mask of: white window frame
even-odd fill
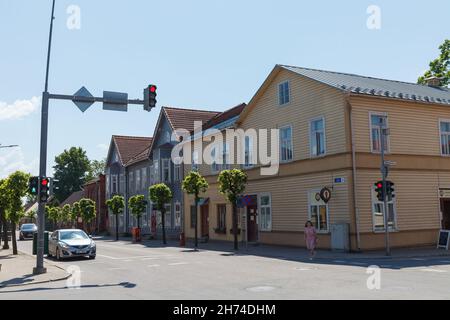
[[[329,204],[327,203],[323,203],[325,204],[315,205],[317,207],[325,205],[326,206],[327,214],[327,229],[325,230],[319,230],[320,225],[320,221],[318,221],[318,226],[315,226],[317,234],[329,234],[330,232],[330,219]],[[310,221],[314,220],[312,218],[312,213],[311,208],[313,205],[311,201],[312,196],[315,195],[321,191],[320,189],[312,189],[314,190],[310,190],[307,192],[308,202],[308,220]]]
[[[106,182],[105,180],[106,188],[106,195],[107,199],[109,199],[111,195],[110,191],[111,189],[110,183],[111,181],[111,177],[110,179],[111,175],[109,174],[107,174],[105,178]]]
[[[243,165],[244,169],[250,169],[254,167],[254,156],[253,152],[254,144],[253,137],[249,136],[245,136],[244,139],[244,163]],[[248,145],[248,149],[247,146],[247,141],[249,142]]]
[[[370,136],[370,147],[371,153],[378,154],[382,153],[381,152],[381,140],[380,143],[380,150],[378,151],[373,149],[373,138],[372,131],[374,127],[372,124],[372,116],[378,116],[385,117],[386,119],[386,128],[388,129],[390,128],[389,123],[389,117],[387,112],[380,112],[370,111],[369,114],[369,124],[370,132],[369,130]],[[387,144],[385,154],[389,154],[391,149],[390,140],[390,135],[388,135],[387,138]],[[381,134],[380,132],[380,136],[381,138]]]
[[[371,206],[372,220],[373,232],[376,233],[383,233],[385,232],[385,228],[378,228],[376,227],[375,218],[375,206],[376,204],[380,204],[383,209],[383,224],[384,222],[384,202],[380,202],[377,198],[375,190],[375,186],[372,186],[370,190],[371,194]],[[396,198],[395,196],[392,200],[388,202],[388,205],[393,203],[394,217],[393,221],[394,225],[391,227],[389,227],[389,232],[397,232],[398,230],[397,225],[398,227],[397,220],[397,207]],[[396,192],[393,193],[396,195]]]
[[[168,204],[165,204],[166,211],[165,216],[165,227],[168,229],[172,229],[172,204],[170,203],[166,203]]]
[[[324,116],[320,116],[312,119],[309,122],[309,133],[310,153],[310,157],[312,158],[316,158],[325,157],[327,154],[327,149],[326,128],[326,123],[325,118]],[[314,154],[313,151],[313,138],[317,138],[313,135],[313,123],[318,121],[322,121],[323,123],[324,146],[324,153],[322,154]],[[314,140],[316,144],[318,142]],[[314,131],[315,134],[317,132],[315,131]],[[317,145],[316,148],[317,150]]]
[[[123,173],[120,173],[119,178],[119,193],[123,195],[125,194],[126,185],[125,176]]]
[[[280,132],[280,142],[279,140],[280,148],[279,152],[280,154],[280,163],[289,163],[293,161],[294,159],[294,154],[293,131],[293,126],[289,124],[290,125],[285,125],[279,128]],[[291,159],[283,160],[283,156],[282,152],[283,146],[282,135],[281,131],[289,128],[291,133],[290,142],[292,156]]]
[[[177,228],[178,228],[182,226],[182,207],[180,202],[178,201],[175,202],[174,212],[175,216],[174,217],[174,227]],[[177,207],[179,208],[177,211]]]
[[[221,167],[220,163],[218,163],[219,158],[218,157],[219,152],[220,154],[220,149],[218,146],[214,146],[211,150],[211,157],[212,161],[211,168],[211,172],[212,174],[216,174],[221,171]]]
[[[439,145],[441,156],[446,157],[450,157],[450,146],[448,149],[448,154],[444,153],[442,149],[442,137],[444,133],[443,134],[442,129],[441,127],[442,123],[449,123],[450,125],[450,119],[439,119]],[[450,142],[450,131],[445,133],[447,136],[447,138]],[[449,145],[447,142],[447,146]]]
[[[231,169],[230,147],[230,144],[228,143],[224,143],[222,147],[221,153],[222,157],[222,163],[221,170],[227,170]]]
[[[119,176],[117,175],[112,175],[111,186],[111,193],[115,195],[117,195],[119,192]]]
[[[159,183],[161,180],[161,172],[159,162],[159,160],[154,160],[153,164],[154,170],[154,183]]]
[[[141,171],[140,169],[136,169],[134,172],[135,178],[135,187],[134,185],[135,190],[134,190],[137,194],[141,189]]]
[[[174,164],[174,181],[177,182],[181,182],[182,180],[181,164]]]
[[[192,161],[191,165],[192,171],[199,171],[199,158],[200,156],[198,151],[194,150],[192,153]]]
[[[259,221],[259,230],[263,232],[270,232],[272,231],[273,217],[273,211],[272,198],[271,193],[260,193],[258,196],[258,201]],[[268,229],[263,226],[263,222],[262,209],[264,208],[269,208],[270,210],[270,217],[268,225]],[[261,201],[263,197],[268,197],[269,199],[269,205],[262,206],[262,201]]]
[[[141,168],[141,190],[144,191],[145,191],[147,184],[147,167],[143,167],[145,168]]]
[[[161,177],[162,182],[167,183],[171,183],[171,159],[162,159],[162,177]],[[168,177],[166,181],[165,174],[165,170],[167,169]]]
[[[278,84],[278,89],[277,91],[278,95],[277,97],[279,106],[282,107],[289,105],[291,102],[291,87],[290,80],[286,80],[279,83]],[[282,104],[281,97],[281,89],[286,83],[288,87],[288,101],[283,103]],[[284,96],[283,97],[284,99]]]

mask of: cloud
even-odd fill
[[[0,101],[0,121],[7,120],[14,120],[21,119],[33,113],[40,107],[41,103],[41,97],[33,97],[29,100],[17,100],[12,104],[8,104],[5,102]]]
[[[0,179],[5,178],[16,171],[22,171],[36,175],[38,172],[38,168],[39,162],[37,157],[31,161],[26,161],[23,152],[21,148],[16,148],[14,149],[10,149],[10,151],[5,151],[9,149],[0,150]]]

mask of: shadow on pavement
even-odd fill
[[[115,284],[93,285],[82,285],[78,287],[70,288],[66,286],[62,287],[52,288],[48,287],[36,288],[30,288],[14,290],[7,290],[8,288],[7,287],[3,288],[4,290],[0,289],[0,294],[10,293],[31,292],[47,291],[56,290],[78,289],[94,289],[98,288],[115,287],[122,287],[125,289],[132,289],[136,287],[137,285],[133,283],[127,282],[123,282],[121,283]]]

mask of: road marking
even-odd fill
[[[367,265],[367,263],[355,262],[351,262],[352,265],[365,266]]]
[[[148,265],[147,267],[151,268],[160,267],[160,265],[156,264],[152,265]]]
[[[339,260],[335,260],[332,262],[337,263],[344,264],[348,262],[340,260]]]
[[[110,268],[106,270],[112,271],[125,270],[126,270],[128,269],[122,268]]]
[[[155,257],[154,255],[150,256],[141,256],[123,257],[115,257],[104,255],[97,254],[97,256],[113,260],[123,260],[138,259],[143,259],[147,258],[150,259],[150,258],[154,259],[163,258],[167,258],[171,256],[163,256]]]
[[[185,262],[180,262],[178,263],[173,263],[167,264],[170,266],[186,265],[189,263]]]
[[[391,265],[381,265],[382,268],[390,268],[393,266]]]
[[[444,270],[429,268],[425,268],[427,269],[420,269],[420,271],[427,272],[443,273],[447,273],[448,272]]]
[[[411,260],[418,261],[426,261],[426,259],[422,258],[414,258]]]

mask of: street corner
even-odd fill
[[[52,263],[45,263],[46,273],[38,275],[33,275],[33,269],[35,266],[35,260],[32,256],[19,252],[19,255],[13,255],[11,250],[2,250],[0,253],[0,290],[12,287],[26,286],[44,283],[60,281],[66,280],[70,278],[72,274],[67,271],[63,268]]]

